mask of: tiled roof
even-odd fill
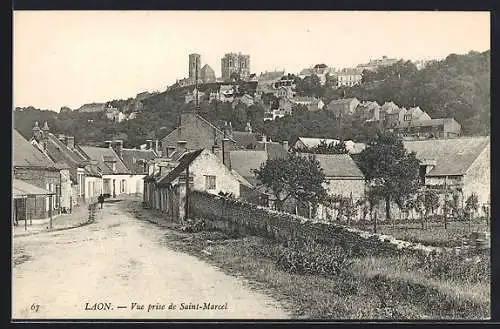
[[[124,147],[122,150],[122,160],[125,165],[130,172],[136,174],[144,174],[144,167],[142,162],[136,160],[142,160],[149,161],[155,159],[157,156],[153,150],[126,149]]]
[[[354,178],[365,179],[363,174],[354,161],[348,154],[314,154],[315,158],[319,161],[320,165],[323,169],[324,174],[328,178],[333,178],[337,177],[341,178],[348,177]],[[299,155],[303,156],[312,155],[306,153],[299,153]]]
[[[49,169],[53,170],[57,170],[55,163],[39,150],[27,141],[17,130],[13,130],[13,158],[12,163],[14,167],[36,167]]]
[[[461,175],[465,174],[469,168],[479,155],[485,148],[490,147],[490,137],[473,137],[471,138],[461,138],[415,141],[404,141],[404,145],[407,150],[411,152],[415,152],[418,160],[436,160],[436,166],[426,176]]]
[[[130,171],[126,167],[122,161],[114,151],[112,148],[108,148],[88,146],[80,146],[80,149],[91,159],[97,161],[97,165],[102,174],[130,174]],[[114,161],[115,165],[115,171],[113,171],[111,166],[105,163],[105,159],[110,161]]]
[[[185,171],[190,164],[200,155],[203,149],[199,149],[199,150],[191,152],[186,153],[181,157],[177,166],[160,179],[158,181],[158,185],[162,186],[170,184],[173,181],[184,171]]]
[[[247,180],[254,185],[257,184],[253,170],[260,168],[261,164],[265,163],[269,159],[287,158],[288,153],[280,143],[268,143],[265,145],[261,142],[257,142],[255,150],[238,150],[230,151],[230,155],[231,167]]]

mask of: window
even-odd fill
[[[404,115],[404,120],[406,121],[410,121],[411,119],[411,114],[409,115]]]
[[[205,175],[205,186],[207,190],[212,190],[216,188],[216,176],[209,175]]]
[[[121,180],[120,185],[120,191],[121,193],[125,193],[126,187],[126,180]]]
[[[56,185],[55,188],[56,195],[54,196],[54,200],[53,205],[54,203],[54,209],[58,209],[60,205],[59,202],[60,204],[61,191],[61,187],[58,185]]]

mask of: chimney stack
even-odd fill
[[[105,147],[108,148],[112,148],[112,141],[108,140],[106,141],[105,142]]]
[[[114,149],[118,156],[121,158],[123,157],[123,151],[122,153],[123,147],[123,141],[121,140],[115,140],[114,145],[115,145]]]
[[[149,150],[153,149],[152,148],[152,143],[154,142],[150,139],[146,140],[147,145],[146,149]]]
[[[178,151],[180,155],[181,154],[187,151],[187,141],[178,141],[177,144],[177,153]]]
[[[73,150],[74,148],[74,136],[67,136],[66,139],[66,143],[67,147]]]
[[[42,135],[41,133],[42,143],[43,149],[45,150],[47,149],[48,139],[49,132],[50,130],[47,122],[45,120],[44,125],[42,128]]]
[[[220,146],[216,144],[215,143],[212,147],[212,153],[217,156],[218,159],[219,157],[219,160],[223,161],[223,157],[222,155]]]
[[[230,141],[230,139],[226,138],[225,137],[222,141],[222,156],[223,164],[230,170],[231,170],[230,153],[230,152],[232,149]]]
[[[289,150],[288,142],[286,139],[284,142],[283,140],[283,144],[282,142],[284,149],[285,147],[286,152],[287,151]]]
[[[156,139],[154,141],[154,150],[156,154],[159,154],[159,141],[160,140]]]
[[[34,136],[35,140],[40,141],[41,139],[41,130],[38,124],[38,121],[35,121],[34,127],[32,128],[33,134],[33,138]]]

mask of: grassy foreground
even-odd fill
[[[180,225],[168,222],[158,212],[142,209],[139,203],[129,210],[138,218],[151,221],[165,228],[165,242],[168,246],[184,252],[192,254],[215,265],[228,274],[245,278],[252,286],[266,291],[276,299],[298,319],[409,319],[488,319],[490,315],[490,290],[489,259],[486,255],[468,259],[430,258],[423,259],[411,256],[350,256],[349,261],[345,268],[334,275],[299,273],[283,266],[283,257],[279,262],[276,254],[285,249],[277,243],[253,236],[229,236],[221,232],[205,231],[191,233],[183,232]]]

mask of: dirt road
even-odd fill
[[[218,269],[192,256],[172,250],[165,245],[163,237],[165,232],[153,224],[137,220],[124,211],[120,203],[109,203],[98,215],[95,223],[80,228],[14,238],[13,269],[12,314],[13,319],[38,318],[74,318],[97,319],[101,318],[132,319],[147,318],[180,319],[200,318],[225,319],[272,319],[287,318],[288,314],[271,298],[261,292],[253,291],[241,280],[224,274]]]

